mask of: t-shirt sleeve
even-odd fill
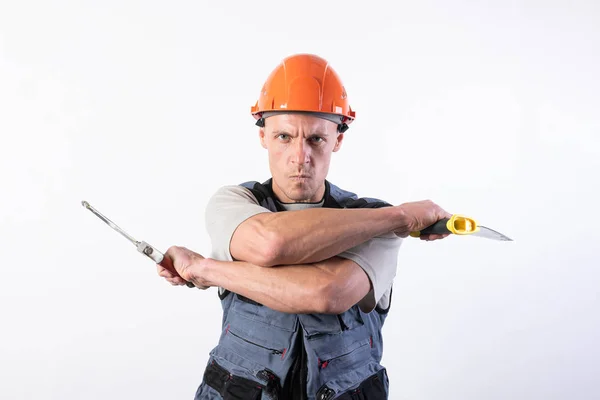
[[[234,261],[230,251],[230,244],[233,234],[240,224],[249,218],[260,213],[271,212],[270,210],[264,207],[260,206],[256,198],[250,190],[243,186],[235,185],[230,185],[219,188],[208,201],[205,212],[205,225],[212,244],[212,249],[211,258],[222,261]]]
[[[385,309],[388,307],[392,284],[396,274],[399,250],[402,243],[402,239],[392,232],[387,234],[375,237],[365,242],[343,252],[337,256],[352,260],[360,266],[368,276],[372,285],[372,289],[359,303],[360,308],[367,313],[373,310],[378,303]]]

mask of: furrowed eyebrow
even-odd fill
[[[307,138],[320,137],[327,137],[329,136],[327,132],[325,131],[317,131],[307,136]],[[272,135],[275,136],[282,134],[284,134],[290,136],[294,136],[287,130],[283,129],[280,129],[272,131]]]

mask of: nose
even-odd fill
[[[309,162],[310,156],[310,146],[307,145],[304,140],[298,140],[293,149],[292,162],[296,164],[305,164]]]

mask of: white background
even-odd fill
[[[600,155],[600,7],[596,1],[447,2],[441,1],[379,3],[359,1],[247,2],[187,1],[2,1],[0,9],[0,246],[2,253],[0,284],[0,399],[191,399],[202,376],[204,364],[220,333],[221,311],[215,288],[205,291],[171,286],[156,275],[153,263],[81,205],[84,199],[136,237],[164,249],[177,243],[207,255],[210,249],[202,215],[209,196],[221,185],[268,179],[267,157],[249,112],[268,73],[287,55],[306,51],[324,56],[342,77],[357,115],[340,152],[333,156],[329,180],[362,196],[379,197],[394,203],[431,198],[451,212],[467,214],[515,239],[511,244],[472,237],[453,237],[431,244],[408,238],[401,251],[391,313],[384,329],[386,364],[392,384],[391,398],[411,400],[465,399],[600,399],[600,265],[598,250]]]

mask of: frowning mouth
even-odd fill
[[[299,175],[294,175],[290,176],[290,178],[295,179],[306,179],[310,178],[310,175],[307,175],[301,174]]]

